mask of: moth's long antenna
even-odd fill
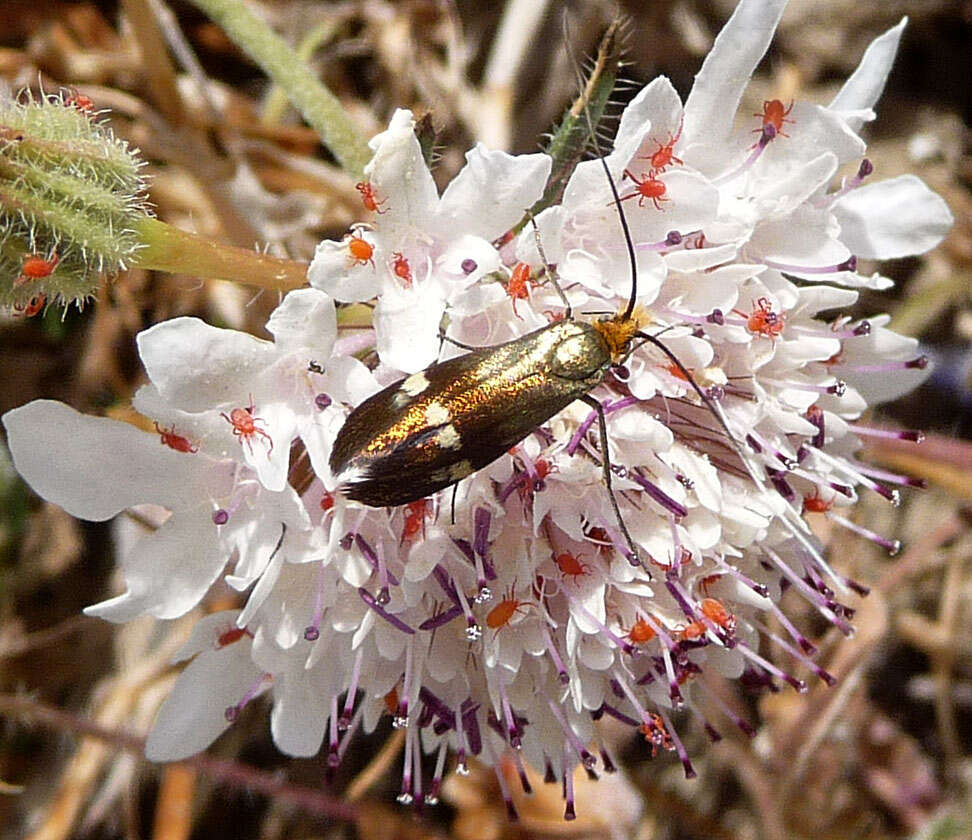
[[[589,97],[583,99],[585,119],[588,125],[590,139],[607,178],[619,216],[629,257],[631,276],[631,289],[628,303],[621,317],[622,321],[630,319],[633,313],[637,298],[637,267],[636,256],[632,238],[619,193],[600,146],[589,108]],[[614,48],[614,42],[621,24],[621,20],[615,20],[610,26],[600,44],[596,61],[598,63],[605,61],[606,57]],[[565,33],[564,38],[568,54],[574,67],[579,67],[569,36],[569,24],[565,13],[563,20]],[[578,71],[579,82],[584,82]]]

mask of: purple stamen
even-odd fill
[[[387,568],[376,552],[364,538],[359,534],[355,534],[354,539],[355,543],[358,547],[364,557],[383,580],[379,581],[382,585],[382,592],[386,594],[388,582],[394,586],[399,586],[399,581]],[[381,603],[388,603],[388,597],[381,601]]]
[[[588,751],[576,733],[569,724],[556,704],[548,697],[546,697],[548,706],[561,727],[569,744],[577,755],[582,765],[587,768],[593,768],[596,763],[596,757]]]
[[[634,481],[656,502],[676,517],[681,518],[687,516],[688,510],[680,503],[676,501],[641,474],[640,470],[636,469],[628,472],[627,476]]]
[[[358,590],[360,596],[365,603],[380,616],[398,629],[407,634],[411,635],[415,633],[415,630],[398,618],[385,610],[383,607],[367,589],[361,586]]]
[[[507,738],[511,746],[516,750],[522,749],[522,742],[520,736],[520,732],[515,720],[508,698],[504,681],[501,672],[497,671],[499,690],[502,710],[507,726]]]
[[[546,625],[544,623],[543,631],[546,648],[554,665],[557,670],[559,682],[563,685],[569,684],[569,676],[562,660],[554,644]]]
[[[818,611],[846,635],[852,635],[854,629],[829,607],[826,599],[813,589],[801,578],[770,548],[763,546],[764,552],[783,574],[810,603],[817,607]]]
[[[861,436],[885,439],[910,441],[920,445],[924,440],[924,432],[917,430],[894,430],[869,427],[855,424],[850,426],[851,430]]]
[[[332,405],[333,400],[327,393],[318,393],[314,399],[315,406],[318,410],[323,411]]]
[[[418,629],[422,631],[429,631],[445,625],[462,614],[463,611],[461,606],[455,605],[446,610],[434,615],[420,624]]]
[[[635,246],[636,250],[643,251],[660,252],[668,250],[682,244],[683,238],[682,234],[678,230],[674,230],[669,232],[663,240],[653,243],[642,243]]]
[[[436,564],[432,571],[434,577],[446,595],[452,600],[455,605],[459,606],[460,602],[456,590],[454,582],[444,567],[440,564]]]
[[[601,759],[604,771],[607,773],[612,774],[616,772],[617,768],[615,763],[605,748],[601,748],[600,753]]]
[[[686,779],[696,778],[697,774],[692,765],[687,752],[669,718],[663,710],[659,710],[659,715],[664,722],[667,732],[673,743],[681,761]]]
[[[338,729],[342,731],[346,731],[350,724],[355,699],[357,691],[357,687],[360,676],[363,652],[363,648],[359,648],[355,658],[347,691],[344,708],[338,722]]]
[[[845,528],[884,548],[890,556],[894,556],[900,551],[901,545],[900,541],[896,539],[890,540],[843,517],[830,511],[826,514],[828,518]]]
[[[401,790],[395,800],[401,804],[409,804],[413,801],[411,777],[412,769],[412,737],[413,730],[406,730],[403,760],[403,772]]]
[[[926,489],[928,485],[925,479],[919,478],[888,472],[860,462],[853,461],[852,464],[857,471],[872,478],[903,486],[915,487],[919,489]]]
[[[568,746],[565,741],[564,750],[564,790],[565,806],[564,821],[571,821],[576,819],[573,774],[569,768],[567,758]]]
[[[478,705],[471,704],[471,701],[467,699],[462,705],[470,704],[466,710],[462,712],[462,723],[465,730],[465,735],[469,748],[473,755],[479,755],[482,750],[482,740],[477,715]]]
[[[725,317],[723,312],[719,309],[714,309],[705,319],[707,322],[721,326],[725,325]]]
[[[838,264],[826,266],[804,266],[779,262],[771,259],[763,258],[762,263],[772,269],[790,273],[815,275],[832,274],[846,271],[855,272],[857,268],[857,259],[856,255],[851,255],[848,259]]]
[[[447,741],[443,741],[439,748],[434,773],[426,799],[426,803],[432,806],[438,804],[439,798],[439,794],[448,748]]]
[[[212,520],[215,525],[220,526],[224,525],[228,522],[230,515],[227,510],[220,508],[213,512],[212,516]]]
[[[466,618],[467,627],[464,634],[468,642],[474,642],[481,638],[482,634],[482,628],[478,623],[472,612],[465,595],[462,589],[458,589],[457,594],[460,600],[461,606]]]
[[[806,683],[796,678],[777,667],[761,656],[749,647],[744,641],[737,640],[737,648],[740,649],[744,656],[756,663],[767,672],[776,676],[790,685],[799,693],[806,693],[807,689]]]
[[[755,619],[751,619],[752,623],[768,638],[772,640],[795,659],[805,665],[820,679],[829,686],[836,685],[836,679],[801,651],[773,632],[764,624]]]
[[[635,719],[630,717],[609,704],[603,703],[601,704],[600,711],[628,725],[635,727],[639,726],[639,722]]]
[[[464,274],[468,275],[474,272],[479,267],[476,261],[470,258],[466,258],[461,262],[460,267]]]
[[[225,719],[230,722],[235,722],[246,705],[261,693],[265,684],[272,681],[272,675],[268,673],[263,673],[251,686],[237,703],[233,706],[227,707],[224,713]]]
[[[327,762],[330,767],[338,767],[340,760],[338,753],[339,745],[338,722],[338,700],[337,695],[333,695],[331,699],[331,712],[329,718],[329,746]]]
[[[728,173],[717,178],[712,181],[713,185],[720,186],[738,177],[743,174],[754,165],[770,142],[776,138],[778,131],[772,123],[766,123],[762,128],[758,141],[751,147],[752,151],[748,158],[739,166]]]

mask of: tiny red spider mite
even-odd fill
[[[73,107],[82,112],[89,115],[94,113],[94,101],[88,96],[80,92],[76,89],[72,89],[71,94],[63,100],[66,106]]]
[[[378,200],[376,196],[372,185],[368,182],[363,181],[356,183],[355,188],[361,195],[362,203],[367,210],[381,214],[387,211],[380,209],[386,202],[386,200]]]
[[[26,256],[23,261],[20,275],[13,285],[17,287],[32,280],[45,278],[51,275],[60,261],[60,258],[56,251],[46,258],[35,254]]]
[[[570,577],[574,579],[591,574],[589,565],[580,561],[583,555],[574,555],[567,551],[556,554],[555,561],[561,573],[566,577]]]
[[[250,405],[246,407],[233,409],[229,415],[222,411],[220,415],[232,425],[234,436],[240,438],[241,445],[245,442],[252,456],[253,452],[253,440],[257,435],[262,437],[270,444],[267,454],[268,458],[273,451],[273,442],[271,436],[256,424],[262,420],[253,414],[254,406],[251,399]]]
[[[763,103],[763,111],[759,113],[754,113],[753,116],[761,117],[763,126],[772,124],[776,130],[778,134],[786,137],[790,136],[783,131],[783,123],[794,123],[794,120],[786,119],[793,107],[792,101],[785,108],[781,100],[776,99],[771,100],[765,100]]]
[[[514,267],[507,285],[507,292],[512,301],[512,307],[515,316],[522,319],[518,314],[516,310],[516,304],[517,300],[523,300],[528,298],[529,293],[528,286],[534,286],[538,285],[532,279],[532,270],[529,264],[522,262],[518,262]]]
[[[395,275],[401,279],[405,288],[410,288],[412,284],[412,274],[410,265],[408,261],[401,252],[394,252],[393,255],[392,269]]]
[[[354,264],[363,265],[370,263],[374,268],[374,247],[361,236],[360,233],[355,232],[348,240],[347,244],[349,257]]]
[[[501,601],[494,607],[489,612],[486,619],[486,623],[489,628],[497,631],[503,627],[509,624],[515,614],[522,614],[530,604],[514,597],[511,593],[507,598]]]
[[[760,297],[755,303],[752,311],[748,316],[744,313],[737,310],[733,311],[747,318],[747,328],[751,333],[774,339],[783,332],[785,325],[785,314],[773,312],[771,301],[764,297]]]
[[[175,433],[174,427],[164,428],[159,426],[158,422],[155,422],[155,429],[160,435],[160,442],[164,445],[178,452],[185,453],[194,453],[198,451],[198,446],[194,445],[186,438]]]
[[[669,200],[666,195],[667,188],[664,182],[658,179],[650,172],[640,180],[630,171],[625,170],[625,175],[636,184],[636,190],[620,199],[622,201],[638,197],[638,206],[643,207],[646,200],[650,200],[654,205],[656,209],[662,210],[660,202]]]
[[[639,617],[628,632],[627,637],[635,644],[646,644],[656,636],[656,632],[645,619]]]
[[[684,123],[684,116],[679,125],[678,132],[674,135],[669,135],[668,143],[662,144],[657,142],[657,149],[649,156],[651,173],[653,176],[662,173],[672,162],[682,165],[684,162],[673,154],[674,145],[677,143],[681,136]]]

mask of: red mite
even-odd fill
[[[532,280],[532,268],[526,263],[518,262],[514,267],[507,285],[507,291],[512,301],[513,310],[516,317],[521,318],[516,311],[516,301],[528,298],[528,286],[537,286]]]
[[[771,100],[765,100],[763,104],[763,111],[752,116],[762,117],[762,126],[772,124],[776,130],[777,134],[787,137],[789,136],[783,130],[783,123],[794,123],[794,120],[786,119],[793,107],[793,101],[785,109],[782,101],[776,99]]]
[[[174,427],[164,428],[159,426],[158,422],[155,422],[155,429],[160,435],[160,442],[164,445],[178,452],[185,453],[194,453],[198,451],[198,446],[194,445],[186,438],[175,433]]]
[[[638,619],[627,633],[628,638],[635,644],[645,644],[650,641],[655,637],[656,633],[649,623],[643,619]]]
[[[88,96],[77,91],[77,89],[73,89],[71,95],[64,100],[65,106],[73,107],[89,116],[94,113],[94,101]]]
[[[347,244],[350,258],[354,264],[363,265],[370,263],[374,268],[374,247],[362,237],[359,233],[355,233],[349,239]]]
[[[428,505],[428,501],[424,499],[406,504],[406,512],[402,532],[402,541],[413,539],[424,527]]]
[[[667,186],[650,172],[640,180],[630,171],[625,170],[625,175],[633,181],[637,188],[634,192],[621,197],[621,201],[633,198],[638,198],[638,206],[643,207],[647,199],[654,203],[655,208],[661,210],[660,202],[669,200],[665,195]]]
[[[556,555],[555,561],[562,574],[566,577],[571,577],[576,580],[577,577],[589,575],[591,572],[588,564],[582,563],[580,559],[583,555],[574,555],[569,552],[562,552]]]
[[[217,648],[225,647],[238,641],[245,636],[253,636],[246,627],[231,627],[220,634],[217,640]]]
[[[684,121],[684,116],[680,122],[678,132],[673,136],[669,134],[669,141],[665,144],[657,143],[658,147],[649,157],[650,163],[651,174],[654,175],[664,172],[667,167],[673,162],[682,165],[684,162],[673,154],[673,147],[680,138],[682,132]]]
[[[13,308],[16,316],[32,317],[38,314],[43,308],[46,302],[46,295],[40,294],[32,297],[25,305],[19,304],[15,304]]]
[[[273,449],[273,441],[269,434],[256,424],[261,419],[253,415],[254,405],[251,398],[251,404],[247,407],[233,409],[229,416],[224,412],[220,415],[233,426],[233,434],[239,438],[242,445],[245,441],[252,455],[253,452],[253,438],[259,435],[269,441],[268,458]]]
[[[827,501],[815,494],[814,496],[805,497],[803,501],[803,511],[813,513],[825,513],[833,508],[833,500]]]
[[[775,313],[770,302],[767,298],[763,297],[758,299],[754,305],[752,313],[747,316],[737,310],[733,311],[747,318],[747,329],[752,333],[771,338],[775,338],[781,334],[785,325],[785,313]]]
[[[492,629],[497,630],[507,625],[511,620],[513,615],[526,608],[524,603],[512,597],[502,601],[488,613],[486,620],[487,626]]]
[[[380,209],[388,200],[378,200],[372,186],[369,182],[358,182],[355,187],[361,195],[362,203],[367,210],[380,214],[387,211]]]
[[[32,280],[39,279],[50,276],[53,272],[58,264],[60,259],[57,253],[53,252],[49,258],[45,258],[36,254],[25,257],[21,269],[21,274],[19,278],[13,282],[14,288]]]
[[[412,275],[410,265],[408,261],[401,252],[394,252],[392,267],[394,274],[402,280],[405,288],[410,288],[412,284]]]

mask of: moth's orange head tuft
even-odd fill
[[[631,342],[639,329],[651,319],[641,307],[636,307],[630,317],[625,317],[622,312],[610,318],[604,318],[593,325],[605,342],[610,352],[613,364],[620,364],[628,354]]]

